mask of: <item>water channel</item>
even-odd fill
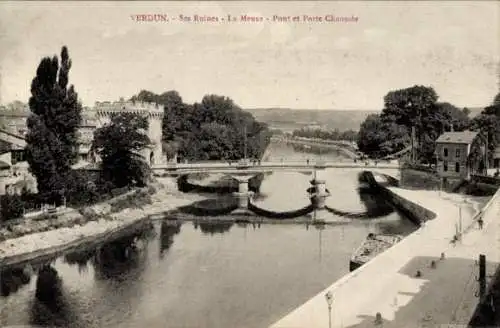
[[[323,227],[288,224],[204,224],[189,222],[178,224],[166,220],[152,224],[149,231],[141,235],[135,247],[130,247],[131,239],[127,238],[105,245],[97,254],[94,250],[60,257],[52,265],[61,277],[60,293],[53,307],[42,305],[35,299],[36,275],[28,283],[6,296],[0,296],[0,326],[18,325],[78,327],[157,327],[254,328],[268,326],[344,275],[349,272],[349,257],[370,232],[394,233],[406,235],[415,230],[416,226],[375,195],[363,195],[358,192],[358,172],[352,170],[332,169],[327,171],[327,186],[333,195],[326,201],[330,206],[345,212],[362,212],[385,213],[372,219],[361,219],[348,224],[328,225]],[[309,203],[306,192],[310,177],[300,173],[275,173],[264,180],[260,191],[265,195],[258,206],[279,211],[301,208]],[[339,159],[339,154],[332,152],[318,155],[299,151],[291,146],[274,144],[270,159],[304,160],[316,157],[332,160]]]

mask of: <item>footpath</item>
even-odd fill
[[[353,272],[348,274],[327,288],[271,326],[273,328],[373,327],[444,327],[448,325],[466,325],[471,317],[479,301],[475,294],[478,290],[477,278],[479,270],[477,263],[479,254],[485,254],[487,262],[487,276],[492,274],[500,261],[498,245],[499,241],[500,205],[498,191],[483,215],[484,228],[480,231],[470,211],[462,211],[462,226],[466,232],[458,243],[450,243],[458,225],[459,210],[458,205],[464,201],[459,195],[445,194],[439,195],[438,191],[414,191],[397,188],[388,188],[394,193],[436,213],[436,217],[426,223],[415,232],[396,245]],[[329,311],[325,296],[328,291],[334,298],[331,307],[331,324],[329,324]],[[440,259],[443,252],[445,259]]]

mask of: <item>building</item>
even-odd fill
[[[500,168],[500,146],[497,146],[493,155],[493,160],[492,167],[497,169]]]
[[[94,112],[88,108],[84,108],[82,112],[82,121],[79,127],[78,132],[78,160],[88,162],[94,162],[95,158],[91,152],[91,147],[93,139],[94,131],[98,128],[99,124]]]
[[[477,132],[469,131],[464,131],[460,132],[444,132],[436,141],[436,147],[437,169],[438,175],[443,179],[460,180],[469,179],[471,174],[484,174],[486,167],[486,144],[484,140]]]
[[[150,165],[167,163],[167,159],[162,146],[162,135],[163,107],[155,103],[139,102],[119,100],[121,101],[109,102],[110,101],[101,102],[96,102],[93,111],[98,123],[98,127],[110,122],[112,116],[116,114],[125,112],[138,114],[147,117],[149,124],[147,134],[151,142],[151,146],[143,150],[143,156]]]
[[[162,130],[163,108],[156,104],[144,102],[136,102],[120,100],[113,102],[108,101],[100,102],[96,102],[93,108],[84,107],[82,113],[82,121],[78,131],[79,139],[78,143],[79,161],[91,163],[95,161],[95,157],[91,152],[91,147],[94,131],[105,124],[110,122],[112,115],[122,112],[127,112],[139,114],[146,116],[149,122],[149,128],[147,133],[152,143],[148,148],[143,151],[143,156],[150,165],[166,163],[167,159],[162,148]],[[7,125],[4,130],[8,132],[19,136],[24,137],[27,131],[27,127],[26,122],[30,112],[28,107],[25,104],[22,108],[8,109],[3,108],[0,112],[0,117]]]
[[[29,173],[29,166],[25,158],[24,153],[25,141],[23,137],[4,130],[0,130],[0,195],[9,194],[20,194],[24,188],[25,189],[31,192],[36,192],[36,179]]]

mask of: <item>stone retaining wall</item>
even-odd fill
[[[413,222],[419,226],[426,221],[434,219],[437,215],[435,213],[417,204],[397,195],[388,189],[381,186],[380,188],[382,193],[384,193],[392,205],[401,212]]]
[[[397,209],[408,218],[413,222],[419,226],[426,221],[434,219],[437,214],[409,200],[399,196],[394,193],[387,188],[383,185],[379,183],[373,178],[372,183],[377,184],[371,186],[378,189],[379,193],[383,194],[386,199]],[[370,171],[369,174],[373,175]]]

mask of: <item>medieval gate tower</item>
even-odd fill
[[[163,108],[155,103],[125,101],[121,101],[111,102],[107,101],[103,102],[96,102],[94,108],[99,127],[110,122],[112,115],[125,112],[138,114],[147,117],[149,124],[147,134],[151,141],[151,145],[142,152],[145,159],[150,165],[163,164],[167,162],[167,159],[163,152],[162,145],[162,132]]]

